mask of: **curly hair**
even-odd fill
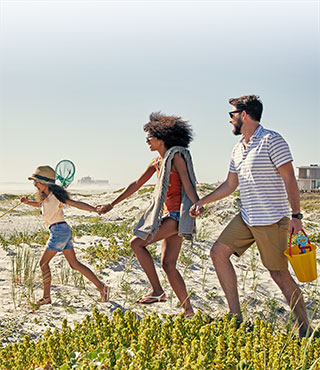
[[[163,141],[167,150],[174,146],[181,146],[187,148],[189,144],[193,139],[193,132],[191,127],[188,122],[181,119],[181,117],[173,116],[168,116],[159,112],[155,112],[150,114],[149,121],[143,128],[145,132],[149,132],[151,136]]]
[[[242,96],[238,98],[233,98],[229,99],[229,103],[234,106],[235,106],[237,110],[241,110],[246,111],[246,112],[253,120],[260,121],[263,109],[263,105],[261,101],[259,96],[255,95],[248,95],[246,96]]]
[[[65,189],[58,185],[54,184],[48,184],[48,187],[49,191],[53,193],[54,195],[60,202],[65,203],[66,201],[71,199],[69,194]],[[38,200],[41,201],[42,201],[47,197],[45,193],[41,192],[40,192],[38,196]]]

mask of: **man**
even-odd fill
[[[268,269],[272,278],[281,290],[294,313],[299,325],[299,336],[305,336],[311,331],[301,291],[289,273],[287,258],[282,254],[287,247],[287,239],[288,231],[295,233],[302,229],[299,192],[293,170],[291,153],[287,144],[280,134],[262,127],[260,122],[263,106],[258,96],[250,95],[228,100],[234,108],[229,113],[234,135],[243,135],[233,150],[227,179],[214,191],[201,199],[191,207],[190,214],[196,217],[201,213],[200,209],[206,204],[223,198],[234,192],[238,185],[240,186],[241,212],[228,224],[212,247],[210,253],[211,258],[229,306],[230,314],[235,314],[242,321],[237,285],[237,278],[230,258],[232,254],[240,256],[256,241],[263,265]],[[290,219],[290,213],[289,202],[292,210]]]

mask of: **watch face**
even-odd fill
[[[304,216],[300,213],[296,214],[292,214],[292,218],[302,219],[303,217]]]

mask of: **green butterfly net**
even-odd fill
[[[69,160],[61,160],[56,166],[55,170],[56,176],[56,180],[58,180],[63,188],[67,188],[72,182],[74,180],[75,170],[75,165]]]

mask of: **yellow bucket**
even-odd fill
[[[317,278],[316,253],[316,246],[310,243],[309,239],[305,246],[305,253],[301,253],[301,249],[297,246],[291,246],[291,242],[292,234],[290,237],[289,248],[283,254],[288,258],[291,265],[297,277],[300,282],[311,282]]]

